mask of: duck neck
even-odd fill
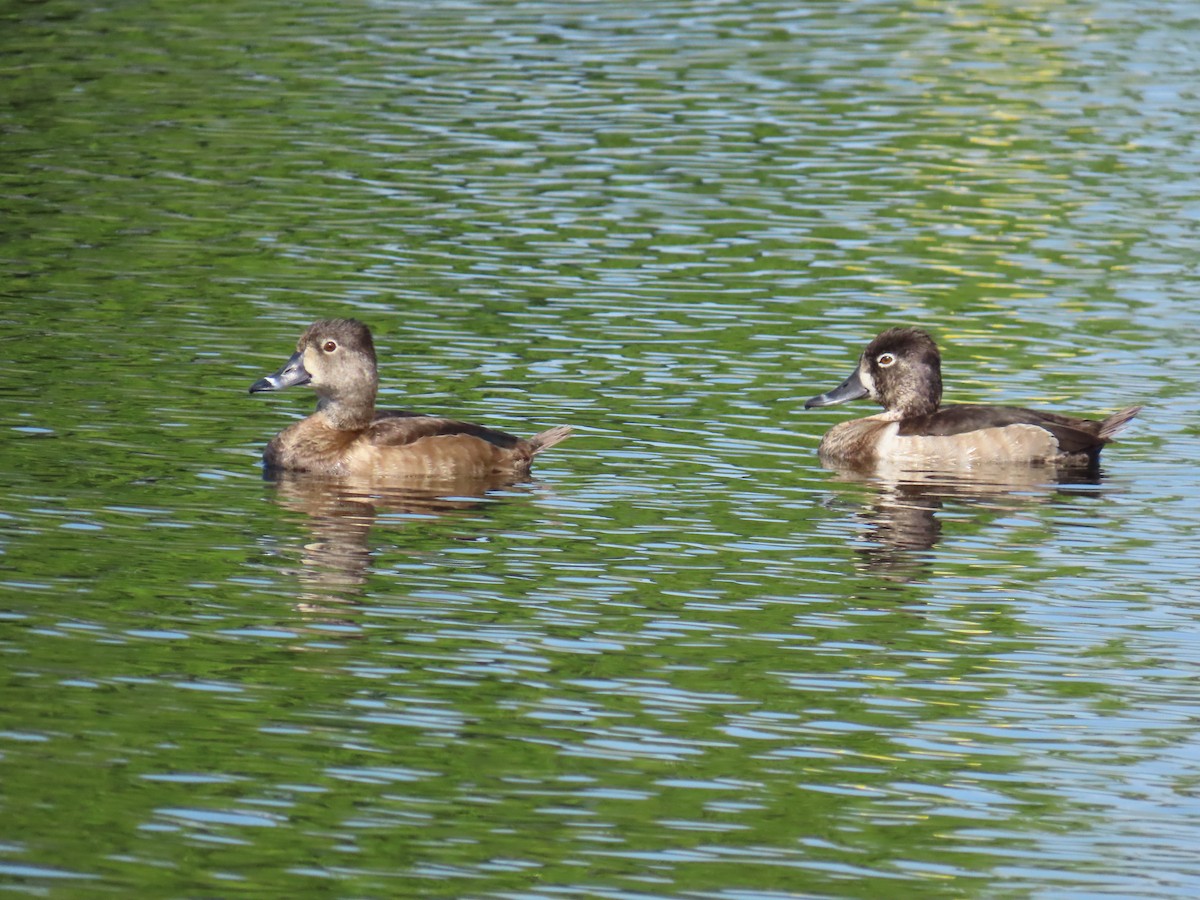
[[[933,415],[940,406],[942,387],[940,373],[935,370],[929,378],[910,381],[906,379],[889,385],[883,396],[879,398],[886,410],[889,418],[899,420]]]
[[[894,413],[893,418],[900,420],[929,416],[937,412],[939,405],[938,400],[928,399],[923,399],[889,409],[889,413]]]
[[[323,417],[329,426],[339,431],[358,431],[367,428],[374,419],[374,390],[368,392],[360,391],[342,392],[337,395],[320,395],[317,408],[317,414]]]

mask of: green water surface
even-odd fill
[[[625,2],[51,3],[0,6],[0,655],[0,887],[17,897],[364,898],[1196,897],[1200,892],[1198,543],[1196,387],[1200,20],[1186,3],[933,3]],[[1096,413],[1147,404],[1097,479],[1058,480],[1048,471],[964,485],[845,479],[819,466],[819,436],[854,409],[802,410],[804,399],[840,383],[873,333],[892,324],[922,324],[943,343],[949,397]],[[539,458],[532,483],[476,492],[348,491],[264,480],[257,461],[270,435],[313,408],[304,390],[250,398],[248,384],[281,364],[310,320],[354,314],[375,329],[385,405],[432,410],[522,434],[571,423],[577,436]]]

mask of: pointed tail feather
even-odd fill
[[[531,448],[531,456],[557,444],[571,436],[573,429],[569,426],[555,426],[528,439]]]
[[[1106,442],[1111,440],[1121,433],[1128,425],[1131,420],[1144,408],[1140,405],[1130,407],[1117,412],[1104,419],[1101,423],[1098,435],[1101,440]]]

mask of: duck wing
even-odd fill
[[[501,449],[511,449],[517,446],[521,439],[510,434],[476,424],[404,410],[379,412],[366,431],[369,441],[376,446],[398,447],[413,443],[424,438],[457,435],[466,435],[480,439]]]
[[[999,428],[1015,425],[1033,425],[1054,434],[1061,452],[1066,454],[1085,453],[1096,450],[1109,440],[1115,429],[1107,427],[1111,420],[1124,416],[1122,425],[1135,415],[1139,408],[1121,411],[1103,422],[1016,407],[975,405],[954,405],[941,408],[930,415],[903,420],[900,424],[899,435],[944,436],[962,434],[986,428]]]

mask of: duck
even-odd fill
[[[937,344],[927,332],[915,327],[895,327],[878,334],[864,350],[853,373],[838,387],[805,401],[805,409],[834,405],[868,397],[884,407],[883,413],[840,423],[825,434],[817,451],[822,462],[836,466],[867,467],[884,464],[927,470],[968,467],[978,464],[1012,464],[1098,467],[1100,451],[1141,411],[1142,406],[1130,406],[1099,420],[1010,406],[988,405],[942,405],[941,357]]]
[[[518,480],[528,476],[534,456],[571,436],[571,426],[556,426],[526,439],[480,425],[406,410],[380,411],[375,406],[379,382],[376,352],[371,331],[363,322],[349,318],[328,318],[313,323],[302,334],[291,357],[274,373],[252,383],[249,393],[272,392],[299,385],[310,386],[318,396],[317,409],[312,415],[280,431],[266,446],[262,459],[267,472],[303,472],[321,476],[442,480]]]

